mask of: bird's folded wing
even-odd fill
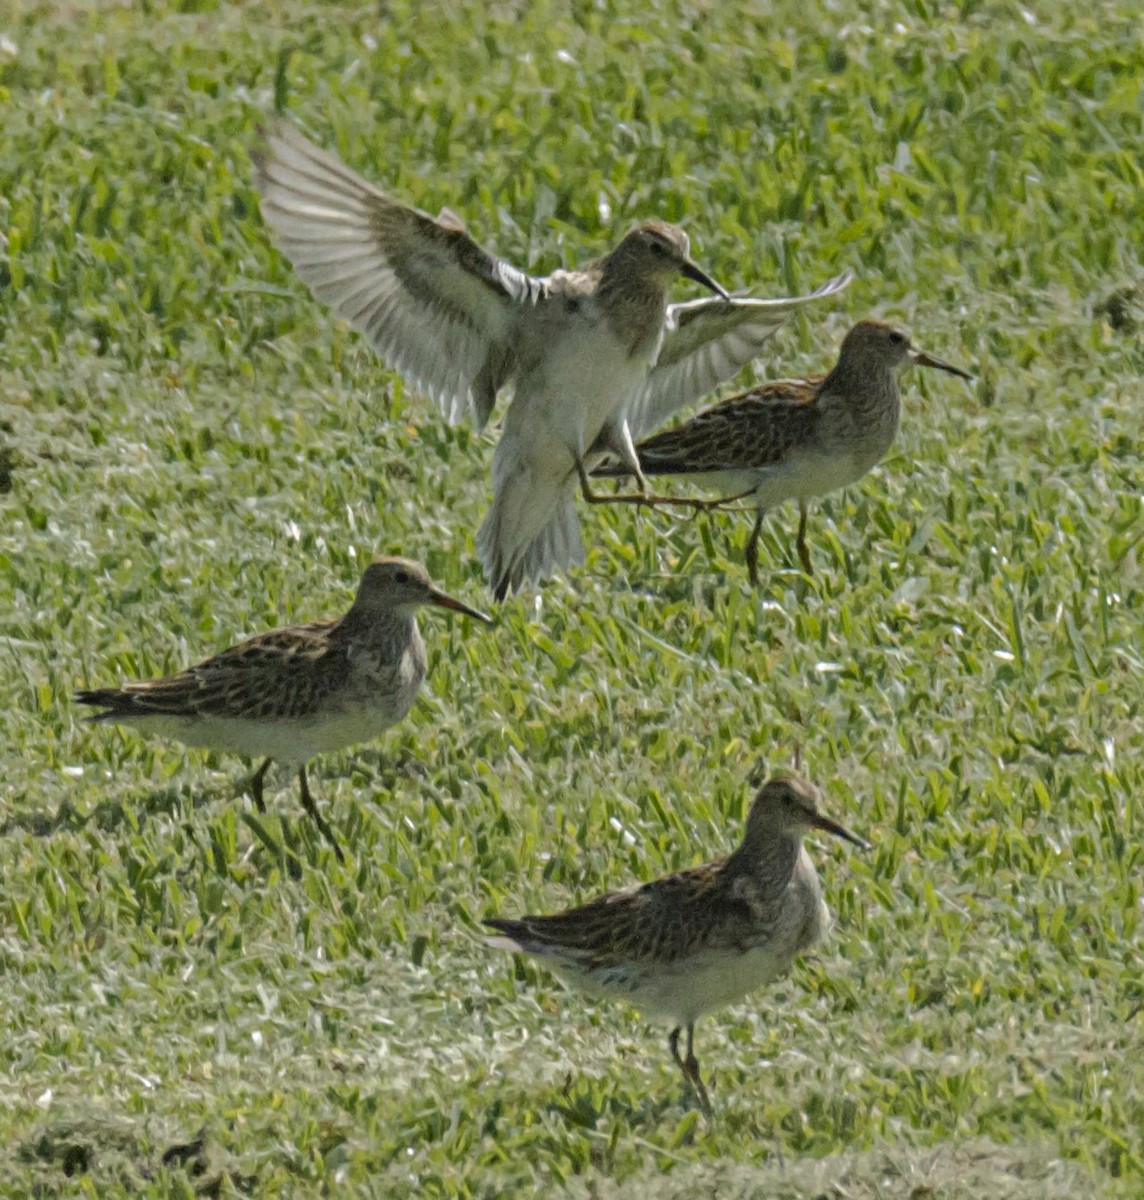
[[[628,418],[633,435],[638,438],[657,427],[676,410],[702,397],[762,352],[763,347],[792,311],[799,307],[841,292],[852,281],[853,273],[849,269],[806,296],[771,300],[748,297],[709,298],[668,306],[664,339],[655,365]]]
[[[735,910],[734,916],[741,917],[742,904],[727,901],[718,888],[712,864],[664,877],[644,885],[603,896],[587,904],[552,916],[526,918],[516,924],[518,943],[529,951],[575,962],[581,969],[594,971],[635,961],[648,963],[677,961],[702,948],[711,932],[706,918],[714,914],[720,924],[730,903]]]
[[[497,920],[486,922],[506,934],[515,947],[540,956],[561,959],[587,970],[616,964],[638,948],[640,918],[649,901],[639,886],[620,892],[609,893],[585,904],[556,914],[526,916],[517,920]],[[505,940],[495,943],[510,948]]]
[[[393,199],[309,141],[285,121],[262,131],[262,144],[254,153],[262,212],[279,245],[316,296],[367,336],[385,362],[431,396],[454,422],[469,410],[480,427],[488,419],[498,389],[511,369],[511,334],[518,307],[533,303],[543,293],[545,284],[486,252],[467,233],[462,222],[446,210],[438,221]]]
[[[812,401],[821,376],[811,378],[776,381],[729,399],[698,414],[678,426],[648,438],[636,448],[642,465],[648,473],[685,475],[780,467],[807,435],[807,428],[816,419]]]
[[[331,622],[317,622],[310,625],[279,630],[257,636],[170,677],[127,685],[116,694],[116,715],[204,717],[259,720],[304,718],[317,710],[345,671],[345,651],[341,645],[328,639]]]

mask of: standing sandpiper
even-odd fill
[[[584,557],[575,500],[577,482],[605,450],[615,452],[643,486],[631,436],[709,390],[754,357],[793,307],[844,288],[848,272],[809,297],[774,301],[732,298],[690,259],[687,234],[658,220],[634,228],[609,255],[580,269],[535,278],[488,253],[471,238],[457,215],[445,211],[436,220],[391,198],[279,120],[254,154],[264,219],[313,293],[365,334],[386,363],[431,395],[454,422],[466,412],[483,428],[503,387],[514,392],[493,463],[495,500],[477,536],[477,546],[496,598]],[[718,299],[667,308],[667,287],[681,274],[716,292]]]
[[[765,509],[789,498],[797,498],[801,514],[796,547],[807,575],[813,574],[806,534],[809,499],[855,483],[877,463],[892,444],[899,426],[901,403],[894,369],[905,362],[939,369],[969,380],[968,373],[913,348],[905,334],[879,321],[867,320],[855,324],[844,339],[836,366],[828,375],[772,382],[723,401],[677,427],[644,440],[636,448],[644,475],[677,475],[722,492],[725,500],[711,501],[708,507],[717,508],[727,500],[753,497],[758,511],[745,554],[752,584],[758,584],[758,543]],[[631,472],[625,463],[598,467],[594,475],[626,475]]]
[[[501,935],[486,939],[491,946],[538,955],[569,983],[593,995],[626,1000],[654,1016],[671,1020],[670,1053],[708,1115],[710,1105],[693,1049],[694,1026],[700,1015],[730,1003],[785,974],[796,956],[822,937],[831,921],[814,868],[801,839],[811,829],[822,829],[866,849],[866,843],[818,810],[814,788],[793,776],[778,776],[768,781],[754,799],[742,844],[729,857],[599,899],[555,915],[485,921]],[[679,1053],[679,1037],[686,1030],[686,1058]]]
[[[192,745],[266,759],[252,777],[252,795],[259,812],[266,812],[262,783],[272,760],[297,766],[303,805],[343,862],[343,852],[309,792],[305,764],[312,756],[370,740],[408,714],[426,673],[426,651],[414,616],[418,606],[437,605],[488,623],[489,618],[437,589],[422,566],[401,558],[384,558],[365,570],[351,609],[339,619],[283,628],[257,635],[178,674],[164,678],[77,693],[76,700],[109,710],[88,719],[94,722],[127,722]]]

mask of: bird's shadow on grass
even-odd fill
[[[431,773],[429,765],[415,755],[408,753],[387,753],[385,749],[376,749],[361,747],[354,753],[343,774],[352,783],[362,787],[368,787],[387,797],[397,791],[399,785],[411,781],[422,782],[429,778]]]
[[[737,1103],[735,1089],[725,1092],[721,1098],[715,1093],[716,1079],[709,1076],[705,1081],[712,1094],[712,1111],[705,1113],[690,1086],[677,1079],[673,1085],[645,1093],[586,1080],[566,1082],[562,1095],[549,1094],[535,1104],[572,1129],[593,1140],[592,1158],[598,1168],[609,1171],[617,1137],[632,1136],[646,1140],[647,1147],[670,1157],[714,1137],[758,1143],[783,1162],[782,1130],[750,1106]]]
[[[198,1197],[255,1193],[257,1176],[236,1171],[229,1161],[221,1167],[212,1165],[211,1158],[228,1157],[218,1148],[209,1147],[205,1130],[190,1140],[169,1145],[163,1151],[153,1145],[145,1130],[130,1122],[90,1120],[60,1121],[40,1128],[28,1140],[14,1147],[16,1159],[35,1177],[35,1194],[54,1195],[61,1180],[87,1176],[94,1182],[133,1191],[160,1182],[173,1183],[180,1178]]]
[[[573,1080],[570,1076],[560,1093],[548,1095],[543,1103],[546,1110],[570,1126],[587,1131],[597,1131],[601,1118],[609,1125],[617,1124],[632,1130],[654,1130],[667,1123],[677,1126],[681,1120],[695,1120],[694,1131],[701,1132],[705,1127],[705,1119],[689,1089],[681,1084],[652,1093],[636,1094],[589,1079]]]
[[[83,811],[65,797],[55,811],[36,810],[11,813],[0,827],[0,836],[22,832],[45,838],[64,832],[76,832],[91,827],[107,833],[117,833],[124,825],[138,829],[149,819],[159,816],[178,817],[189,803],[193,809],[206,807],[242,794],[244,786],[193,790],[186,785],[170,784],[154,789],[135,799],[102,801]]]
[[[161,817],[177,820],[191,811],[228,805],[237,807],[241,813],[247,811],[245,801],[251,794],[252,769],[235,774],[225,785],[203,787],[189,780],[152,788],[132,798],[100,801],[88,809],[80,809],[66,796],[55,811],[33,810],[11,813],[0,826],[0,836],[22,832],[45,838],[61,832],[73,832],[92,827],[106,833],[116,834],[125,826],[133,830],[142,830],[148,820]],[[284,793],[297,785],[292,774],[290,784],[272,790]],[[268,806],[271,812],[290,802],[283,797],[280,806],[272,801]],[[393,781],[402,778],[399,763],[393,773]],[[321,787],[321,780],[315,782],[316,789]]]
[[[114,837],[126,830],[133,834],[141,832],[151,820],[164,817],[176,822],[201,809],[230,806],[237,807],[237,819],[253,833],[253,859],[259,873],[268,874],[275,867],[285,867],[292,879],[300,879],[304,861],[316,866],[324,844],[319,837],[309,846],[297,823],[284,812],[272,810],[274,818],[256,812],[242,802],[249,793],[250,776],[249,772],[220,787],[194,787],[187,783],[170,784],[154,788],[133,799],[102,801],[84,811],[65,798],[55,811],[22,811],[10,815],[0,827],[0,837],[22,832],[46,840],[58,835],[92,829]],[[219,840],[207,830],[208,842],[204,846],[200,832],[184,822],[184,834],[198,849],[195,857],[215,862],[219,869],[225,868],[228,856]],[[281,836],[277,839],[271,829],[276,817]],[[240,856],[247,851],[235,848]]]

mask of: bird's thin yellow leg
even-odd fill
[[[745,558],[748,569],[750,582],[753,586],[757,587],[759,583],[758,568],[758,544],[763,522],[764,510],[760,507],[757,511],[754,525],[745,549]]]
[[[797,550],[804,569],[808,576],[813,576],[814,572],[806,539],[806,535],[808,516],[808,508],[805,501],[800,501],[800,519],[797,538]]]
[[[628,422],[624,418],[612,439],[614,443],[614,448],[622,460],[629,468],[635,477],[638,490],[642,495],[648,495],[650,490],[637,453],[635,449]]]
[[[339,861],[344,863],[345,859],[344,854],[332,830],[320,813],[309,790],[305,766],[299,767],[299,778],[302,804],[305,810],[314,820],[322,834],[333,848]]]
[[[707,1091],[700,1074],[698,1061],[694,1053],[693,1045],[694,1031],[695,1026],[693,1022],[688,1025],[687,1032],[687,1056],[685,1063],[702,1109],[708,1117],[712,1116],[713,1112]]]
[[[273,760],[268,757],[257,770],[250,781],[251,792],[252,798],[259,813],[263,814],[267,812],[264,800],[264,778]]]
[[[613,497],[603,497],[592,491],[588,475],[581,457],[577,456],[575,460],[575,465],[581,488],[582,495],[585,501],[591,504],[620,503],[640,502],[640,498],[624,495]]]
[[[642,482],[645,490],[637,493],[624,493],[608,496],[602,496],[592,490],[587,472],[581,458],[576,457],[576,469],[584,500],[592,505],[624,504],[649,507],[668,506],[684,507],[700,512],[718,511],[723,506],[752,494],[755,489],[731,496],[710,500],[649,494],[646,489],[646,481]]]
[[[711,1117],[713,1112],[707,1092],[700,1076],[698,1062],[694,1054],[693,1047],[694,1023],[687,1026],[687,1057],[681,1056],[678,1045],[679,1037],[683,1031],[681,1026],[674,1027],[669,1036],[669,1044],[672,1055],[685,1080],[691,1088],[705,1116]]]

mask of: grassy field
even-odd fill
[[[925,0],[830,4],[417,4],[64,4],[19,0],[0,17],[0,1123],[0,1194],[556,1196],[1032,1198],[1144,1195],[1144,968],[1141,964],[1144,689],[1140,376],[1144,370],[1144,176],[1140,156],[1144,23],[1134,0],[1082,5]],[[277,107],[388,189],[432,211],[452,206],[485,244],[538,272],[602,252],[639,216],[684,221],[697,258],[726,285],[787,294],[854,266],[860,278],[841,299],[800,317],[743,379],[825,369],[850,322],[871,314],[902,322],[921,346],[976,373],[971,387],[934,372],[911,375],[896,449],[864,483],[817,506],[812,524],[813,581],[798,570],[790,510],[768,520],[756,593],[740,563],[748,520],[585,511],[587,566],[499,609],[494,629],[429,614],[430,682],[409,720],[377,743],[317,761],[310,780],[351,856],[344,869],[303,819],[287,772],[271,774],[272,815],[256,821],[240,762],[81,723],[75,688],[174,669],[260,629],[340,612],[372,555],[398,551],[417,558],[455,595],[486,605],[472,537],[487,503],[493,437],[450,428],[304,292],[261,225],[248,155],[257,122]],[[718,1116],[709,1127],[689,1105],[661,1032],[621,1006],[583,1005],[534,964],[484,949],[480,918],[557,906],[723,853],[739,839],[752,783],[799,756],[832,812],[875,843],[865,856],[819,838],[812,847],[837,924],[831,939],[784,984],[700,1023],[698,1043]]]

